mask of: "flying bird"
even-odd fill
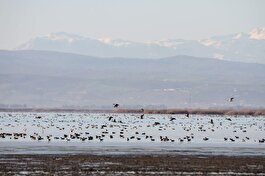
[[[231,97],[229,100],[229,102],[232,102],[234,99],[234,97]]]
[[[119,104],[115,103],[116,104],[113,104],[114,109],[115,108],[119,107]]]

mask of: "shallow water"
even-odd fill
[[[192,115],[188,119],[183,115],[171,115],[151,114],[145,115],[143,119],[140,118],[140,114],[110,114],[98,113],[94,114],[82,113],[2,113],[0,115],[0,133],[10,133],[11,135],[0,138],[0,154],[21,153],[82,153],[105,154],[158,154],[162,153],[181,154],[224,155],[260,155],[265,156],[265,143],[261,143],[265,136],[265,117],[256,117],[240,116],[236,117],[220,116],[198,115]],[[13,133],[23,133],[23,136],[15,137]],[[93,137],[93,140],[88,140],[88,137]],[[39,136],[42,139],[38,140]],[[77,138],[75,134],[79,135]]]

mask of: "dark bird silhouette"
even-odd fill
[[[230,141],[234,142],[235,140],[233,138],[229,138],[230,140]]]
[[[113,105],[114,109],[115,108],[119,107],[119,104],[115,103]]]
[[[234,97],[232,97],[229,99],[229,103],[230,102],[234,101]]]
[[[176,120],[176,118],[171,117],[170,120],[171,121]]]
[[[144,114],[143,113],[140,117],[142,120],[144,118]]]
[[[160,125],[160,123],[159,122],[155,122],[154,125]]]
[[[204,137],[203,140],[206,141],[210,139],[208,137]]]
[[[186,115],[186,117],[189,117],[189,112],[187,112]]]
[[[264,143],[265,141],[265,139],[261,139],[260,141],[259,139],[259,143]]]

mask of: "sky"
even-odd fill
[[[35,37],[57,32],[65,32],[93,38],[99,38],[108,37],[116,39],[122,39],[141,42],[145,42],[163,39],[202,39],[217,35],[222,35],[231,34],[239,32],[249,32],[254,28],[265,27],[265,0],[0,0],[0,49],[12,49],[22,44]]]

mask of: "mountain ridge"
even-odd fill
[[[161,58],[179,55],[186,55],[198,57],[206,57],[224,60],[247,62],[265,63],[265,28],[253,29],[250,33],[240,33],[228,35],[211,37],[207,39],[197,40],[172,39],[159,40],[151,42],[141,43],[127,40],[106,38],[95,39],[78,35],[70,34],[64,32],[54,33],[33,39],[26,43],[16,48],[15,50],[43,50],[64,52],[100,57],[122,57],[126,58],[130,57],[135,58]]]
[[[93,56],[89,56],[47,51],[0,51],[0,104],[26,104],[30,106],[44,107],[77,106],[89,106],[91,107],[109,105],[111,106],[113,102],[118,102],[122,105],[134,106],[139,105],[145,106],[150,105],[158,106],[163,105],[169,107],[191,107],[195,108],[216,107],[239,107],[243,106],[252,107],[265,107],[265,87],[264,83],[265,77],[265,65],[226,61],[206,58],[199,58],[188,56],[177,56],[172,58],[156,59],[136,59],[114,58],[98,58]],[[230,104],[227,100],[230,97],[235,97],[235,102]]]

